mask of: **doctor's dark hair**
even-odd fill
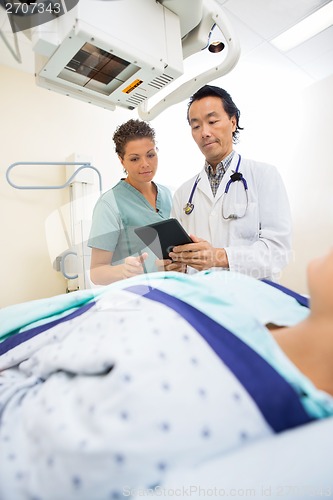
[[[191,106],[193,102],[200,100],[203,98],[212,96],[214,97],[218,97],[221,99],[224,110],[228,114],[229,118],[235,116],[236,120],[236,128],[233,134],[233,143],[237,143],[239,138],[239,131],[244,129],[239,124],[240,115],[240,111],[233,101],[229,93],[225,90],[219,87],[210,85],[205,85],[193,94],[190,98],[187,109],[187,120],[190,125],[189,115],[189,111]]]
[[[134,140],[145,138],[150,139],[155,145],[155,131],[147,122],[136,119],[131,119],[117,127],[113,135],[113,139],[115,146],[115,150],[118,155],[123,159],[125,153],[125,149],[128,142]]]

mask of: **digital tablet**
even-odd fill
[[[138,236],[153,253],[160,259],[169,259],[169,253],[172,249],[175,246],[193,242],[190,237],[178,221],[177,219],[171,218],[170,219],[133,229]]]

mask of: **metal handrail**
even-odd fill
[[[99,189],[102,194],[102,178],[99,170],[88,162],[15,162],[9,166],[6,172],[6,177],[7,181],[13,188],[22,190],[25,189],[62,189],[69,186],[80,170],[87,168],[94,170],[97,173],[99,181]],[[41,186],[33,185],[17,185],[11,180],[9,175],[13,168],[19,165],[81,165],[70,177],[64,184],[60,185],[39,185]]]

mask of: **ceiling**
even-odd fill
[[[333,0],[216,0],[226,11],[240,39],[242,53],[239,65],[244,61],[270,65],[274,64],[291,67],[300,75],[309,80],[309,83],[317,81],[333,74],[333,26],[330,27],[288,52],[281,52],[270,43],[272,39],[304,18],[322,6]],[[18,40],[22,63],[18,63],[0,37],[0,64],[31,73],[34,73],[34,55],[31,47],[31,43],[25,35],[18,33]],[[8,23],[5,11],[0,8],[0,27],[6,34],[8,41],[13,48],[14,40],[6,23]]]
[[[288,52],[281,52],[269,42],[274,38],[323,6],[331,1],[328,0],[217,0],[224,8],[228,14],[240,39],[242,51],[242,58],[256,62],[290,66],[294,66],[295,70],[314,81],[322,79],[333,74],[333,25],[329,28]]]

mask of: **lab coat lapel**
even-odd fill
[[[211,187],[205,170],[204,167],[200,173],[200,181],[198,184],[198,190],[199,190],[212,202],[214,201],[214,197],[211,188]]]

